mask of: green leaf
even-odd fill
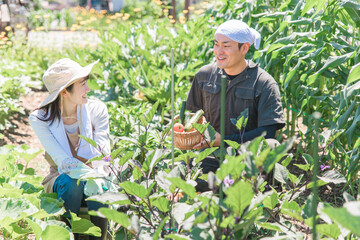
[[[81,135],[78,136],[83,139],[90,144],[95,148],[97,149],[97,143],[93,140],[89,138],[85,137]]]
[[[40,225],[39,225],[35,222],[28,218],[26,218],[26,221],[30,226],[35,235],[35,239],[38,240],[40,239],[42,233],[42,229]]]
[[[311,155],[304,153],[302,155],[305,160],[308,164],[313,165],[314,164],[314,160]]]
[[[166,222],[168,221],[169,217],[170,216],[166,216],[161,222],[158,227],[154,233],[153,237],[152,235],[153,239],[154,240],[158,240],[162,231],[163,231],[163,228]]]
[[[310,164],[293,164],[302,170],[307,171],[310,169]]]
[[[316,227],[316,231],[322,234],[334,239],[338,239],[339,236],[341,232],[337,224],[317,224]]]
[[[216,132],[214,128],[210,125],[209,124],[204,134],[204,139],[207,141],[211,143],[212,142],[215,140],[215,136]]]
[[[247,108],[243,111],[242,111],[237,119],[231,118],[230,120],[240,131],[243,128],[245,128],[247,124],[248,118],[248,108]]]
[[[46,213],[53,215],[60,215],[64,213],[63,204],[62,202],[57,199],[56,199],[49,197],[41,196],[40,199],[40,208],[46,211]]]
[[[190,184],[187,183],[183,180],[179,178],[174,178],[168,177],[167,179],[178,188],[180,189],[191,198],[193,199],[193,198],[197,197],[197,196],[196,192],[195,187]]]
[[[134,153],[135,152],[130,151],[128,152],[122,157],[120,157],[119,164],[121,166],[123,166],[127,161],[133,157]]]
[[[228,140],[224,140],[225,143],[232,147],[232,148],[237,150],[242,145],[234,141]]]
[[[184,235],[176,234],[169,234],[165,236],[165,239],[180,240],[191,240],[191,238]]]
[[[111,155],[111,159],[113,159],[113,160],[118,157],[118,156],[123,149],[121,148],[117,148],[116,150],[111,152],[110,157]]]
[[[281,164],[285,167],[287,167],[290,163],[293,158],[293,154],[290,153],[286,158],[286,159],[283,160]]]
[[[295,137],[292,137],[290,138],[280,145],[276,147],[272,150],[270,152],[267,156],[266,160],[264,162],[264,170],[268,173],[273,169],[274,165],[282,159],[287,152],[287,151],[291,149],[292,146],[295,139]]]
[[[158,208],[161,212],[166,213],[170,210],[170,203],[168,199],[164,197],[159,197],[161,198],[158,198],[154,200],[151,199],[151,204]]]
[[[258,222],[257,224],[261,227],[266,229],[275,231],[280,232],[282,232],[281,228],[273,223],[267,223],[269,222],[262,223]]]
[[[360,236],[360,215],[358,214],[358,209],[360,209],[359,204],[359,202],[351,202],[351,203],[349,206],[353,208],[354,209],[349,211],[350,210],[345,207],[338,208],[328,207],[324,207],[323,212],[327,214],[330,218],[338,224],[345,228],[349,230],[354,234]],[[353,210],[354,210],[357,210],[356,216]],[[350,203],[345,203],[344,206],[348,204]]]
[[[147,196],[147,191],[145,187],[141,185],[134,182],[127,181],[119,184],[128,194],[134,195],[142,199],[145,199]]]
[[[113,221],[117,223],[126,228],[127,228],[131,225],[130,221],[128,217],[125,213],[116,211],[116,210],[108,208],[100,208],[99,211],[102,214],[108,219]]]
[[[195,123],[192,125],[200,134],[203,134],[208,127],[210,123],[203,124]]]
[[[184,154],[182,154],[175,158],[174,161],[175,162],[181,161],[185,161],[185,163],[188,159],[195,158],[197,155],[193,152],[187,152]]]
[[[225,202],[225,203],[229,205],[236,213],[236,214],[241,215],[246,207],[249,206],[254,195],[251,184],[242,181],[238,181],[226,190],[227,199],[226,197]]]
[[[322,177],[318,177],[318,178],[327,183],[329,183],[331,182],[335,184],[344,183],[346,183],[346,179],[343,175],[338,172],[334,170],[328,170],[330,171],[326,171],[324,175]]]
[[[150,111],[148,112],[146,116],[146,120],[147,122],[151,122],[156,112],[159,105],[159,101],[157,101],[152,107]]]
[[[26,199],[22,198],[18,199],[1,198],[0,201],[0,225],[7,225],[18,220],[27,216],[30,216],[35,213],[38,212],[38,208],[37,208]]]
[[[195,160],[195,163],[198,163],[207,157],[216,150],[218,149],[218,147],[214,147],[212,148],[207,148],[203,151],[199,153]]]
[[[19,157],[23,159],[28,163],[42,152],[44,151],[42,150],[33,149],[29,149],[24,151],[19,151],[18,154],[19,152]]]
[[[65,239],[63,240],[68,240],[70,239],[70,235],[69,231],[62,227],[55,225],[48,225],[42,233],[41,235],[41,239],[55,239],[60,240]]]
[[[128,198],[126,194],[124,193],[114,192],[110,192],[108,191],[100,195],[95,195],[87,198],[87,200],[91,200],[99,202],[106,204],[118,204],[122,205],[126,204],[130,204],[131,202]]]
[[[225,177],[229,175],[230,174],[235,178],[241,176],[242,172],[245,168],[245,163],[242,163],[243,160],[246,155],[247,154],[243,154],[241,155],[233,157],[227,156],[226,155],[227,162],[222,164],[221,165],[219,169],[217,169],[216,174],[216,175],[221,181],[225,179]]]
[[[274,192],[273,194],[267,197],[263,200],[263,203],[264,207],[265,207],[271,210],[279,203],[278,197],[277,193]]]
[[[288,179],[289,172],[288,172],[287,168],[277,163],[275,165],[274,178],[278,181],[284,184],[286,184]]]
[[[71,212],[71,228],[73,233],[81,233],[88,234],[93,236],[100,237],[101,235],[101,229],[98,227],[97,227],[90,221],[89,220],[78,217],[75,213]]]

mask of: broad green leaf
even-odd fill
[[[337,224],[317,224],[316,227],[316,231],[322,234],[334,239],[338,239],[339,236],[341,232]]]
[[[288,202],[288,200],[285,200],[283,204],[281,205],[281,209],[285,209],[290,210],[294,212],[300,213],[301,211],[301,209],[298,204],[294,201]]]
[[[225,140],[223,141],[234,149],[236,150],[239,149],[240,145],[240,144],[234,141],[229,140]]]
[[[17,199],[5,198],[1,198],[0,201],[0,214],[1,218],[0,221],[0,225],[7,225],[20,219],[29,216],[38,212],[38,208],[36,207],[27,200],[23,198]]]
[[[279,202],[277,193],[274,192],[273,194],[267,197],[263,200],[263,204],[264,206],[265,207],[271,210],[274,209],[274,208]]]
[[[102,214],[108,219],[113,221],[117,223],[126,228],[127,228],[131,225],[130,221],[128,217],[125,213],[116,211],[116,210],[108,208],[100,208],[99,211]]]
[[[347,229],[351,231],[353,234],[360,235],[360,227],[359,229],[360,223],[360,216],[351,214],[346,208],[342,207],[341,208],[325,207],[322,211],[327,214],[330,218],[338,224]]]
[[[233,157],[227,156],[226,155],[226,159],[229,160],[225,163],[221,164],[220,168],[217,169],[216,174],[216,175],[221,181],[225,179],[224,178],[230,174],[235,178],[241,176],[242,172],[243,171],[245,167],[245,163],[242,163],[243,160],[246,155],[247,154],[243,154],[241,155]]]
[[[210,123],[203,124],[195,123],[194,122],[193,127],[201,134],[203,134],[208,127]]]
[[[197,155],[193,152],[187,152],[184,154],[182,154],[175,158],[174,161],[175,162],[182,161],[186,162],[188,159],[195,158]]]
[[[279,162],[284,156],[287,152],[292,146],[295,139],[295,137],[291,137],[280,145],[276,147],[272,150],[270,152],[267,156],[266,160],[264,162],[264,170],[268,173],[272,170],[275,165],[275,163]]]
[[[212,142],[215,140],[215,136],[216,132],[214,128],[210,125],[209,124],[204,134],[204,139],[211,143]]]
[[[112,160],[113,160],[118,157],[118,156],[121,152],[123,149],[122,148],[118,148],[114,151],[112,151],[110,155]]]
[[[281,164],[285,167],[287,167],[290,163],[293,158],[293,154],[290,153],[282,162]]]
[[[86,219],[81,218],[76,215],[76,214],[71,212],[71,228],[73,233],[81,233],[88,234],[93,236],[100,237],[101,235],[101,230],[100,228],[95,226],[92,222]]]
[[[122,157],[120,157],[119,164],[121,166],[123,166],[127,161],[133,157],[134,154],[135,153],[130,151],[128,152]]]
[[[97,149],[97,143],[93,140],[89,138],[85,137],[81,135],[78,136],[83,139],[90,144],[95,148]]]
[[[311,155],[304,153],[302,155],[305,160],[308,164],[313,165],[314,164],[314,160]]]
[[[154,200],[151,199],[151,204],[159,209],[161,212],[166,213],[170,210],[170,204],[169,200],[164,197],[159,197],[161,198],[158,198]]]
[[[275,165],[274,178],[278,181],[284,184],[286,184],[288,179],[289,172],[288,172],[287,168],[277,163]]]
[[[70,238],[70,232],[66,229],[62,227],[55,225],[48,225],[41,235],[41,239],[50,239],[65,240],[69,240]]]
[[[327,183],[331,183],[329,182],[336,184],[342,183],[346,183],[346,179],[343,175],[338,172],[334,170],[328,170],[330,171],[326,171],[322,177],[317,177]]]
[[[257,224],[261,227],[267,229],[279,232],[282,232],[281,228],[273,223],[267,223],[269,222],[262,223],[258,222]]]
[[[87,200],[91,200],[107,204],[120,204],[118,205],[130,204],[131,202],[128,198],[126,194],[117,192],[110,192],[108,191],[100,195],[95,195],[87,198]]]
[[[195,187],[190,184],[187,183],[183,180],[179,178],[174,178],[168,177],[167,179],[178,188],[182,190],[183,192],[189,196],[189,197],[194,198],[197,196],[196,192]]]
[[[310,164],[293,164],[302,170],[307,171],[310,169]]]
[[[198,163],[207,157],[216,150],[218,149],[218,147],[214,147],[212,148],[208,148],[203,151],[200,152],[197,156],[195,160],[195,163]]]
[[[41,196],[40,199],[40,203],[41,209],[45,210],[48,214],[55,215],[60,215],[64,213],[63,204],[62,202],[57,199],[52,198],[43,196]]]
[[[252,188],[250,184],[242,181],[238,181],[226,190],[227,199],[226,197],[225,202],[225,203],[230,206],[234,210],[236,214],[241,215],[246,207],[249,206],[254,195]]]
[[[317,187],[323,186],[327,184],[327,183],[321,180],[317,180],[316,183],[317,183]],[[314,182],[310,182],[310,183],[306,185],[307,190],[308,189],[312,189],[310,188],[314,187]]]
[[[42,233],[42,229],[40,225],[39,225],[35,222],[30,219],[31,218],[26,218],[26,221],[30,226],[32,230],[35,235],[35,239],[38,240],[40,239]]]
[[[19,153],[19,157],[23,159],[28,163],[42,152],[44,150],[31,149],[27,149],[29,150],[21,151],[17,152]]]
[[[128,181],[118,184],[128,193],[132,195],[134,195],[142,199],[146,198],[147,196],[147,191],[145,187],[141,185],[134,182],[131,182]]]

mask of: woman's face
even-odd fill
[[[90,89],[87,84],[88,76],[87,77],[80,79],[75,82],[74,83],[71,91],[69,91],[65,90],[66,94],[66,96],[64,96],[68,101],[74,104],[86,104],[88,100],[87,98],[87,94],[90,90]]]

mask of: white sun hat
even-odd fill
[[[250,27],[245,23],[239,20],[229,20],[220,25],[216,31],[215,34],[220,34],[225,36],[236,42],[241,43],[249,43],[250,45],[254,44],[255,48],[259,49],[260,45],[261,37],[260,33],[254,29]]]
[[[72,60],[68,58],[64,58],[59,60],[50,66],[43,76],[43,80],[46,87],[49,92],[49,95],[45,99],[39,106],[39,108],[47,105],[55,100],[61,92],[77,80],[88,76],[90,73],[94,65],[100,61],[98,60],[84,67]]]

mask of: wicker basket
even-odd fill
[[[175,132],[174,130],[174,144],[178,149],[183,150],[190,150],[197,144],[201,142],[202,136],[197,130],[194,130],[190,132]],[[204,116],[203,115],[197,123],[201,124],[205,124],[206,122],[206,120]],[[179,115],[178,115],[174,117],[174,121],[176,121],[179,117]],[[191,117],[195,114],[194,113],[190,113]]]

